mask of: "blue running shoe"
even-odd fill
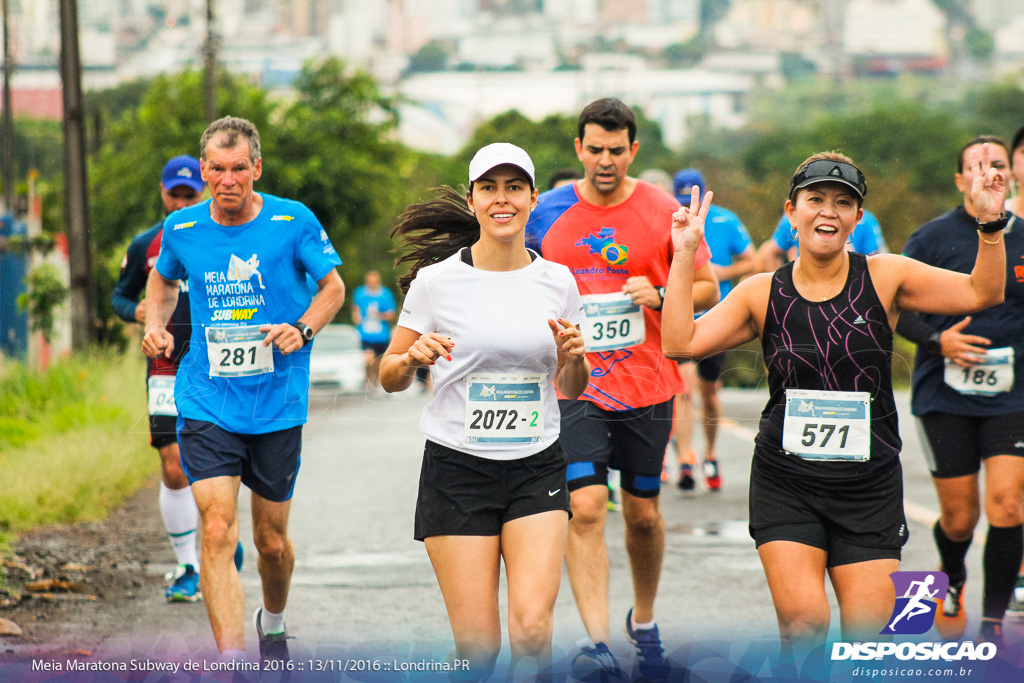
[[[585,637],[576,643],[581,649],[572,661],[571,675],[574,679],[588,683],[607,683],[609,678],[624,678],[617,661],[605,643],[601,642],[595,644]]]
[[[180,602],[195,602],[201,599],[199,576],[191,564],[180,565],[171,576],[171,584],[166,589],[164,594],[168,603]]]
[[[244,550],[242,545],[240,541],[239,541],[234,554],[234,564],[237,571],[241,571],[243,565],[244,557]]]
[[[671,664],[664,656],[657,625],[649,629],[632,629],[632,622],[633,609],[631,607],[626,617],[625,630],[628,638],[635,646],[637,653],[637,663],[641,675],[652,680],[662,680],[667,678],[671,671]]]

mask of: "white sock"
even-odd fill
[[[262,608],[260,621],[262,630],[266,634],[282,633],[285,629],[285,622],[284,613],[272,613],[264,607]]]
[[[241,661],[245,661],[247,658],[247,653],[243,650],[227,650],[220,653],[219,658],[220,662]]]
[[[657,622],[653,621],[646,623],[637,623],[634,617],[631,614],[631,621],[633,630],[648,630],[654,628]]]
[[[196,547],[198,517],[198,510],[190,487],[176,490],[170,489],[161,481],[159,495],[159,505],[161,514],[178,563],[180,565],[191,564],[198,573],[200,568]]]

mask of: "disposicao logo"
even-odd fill
[[[926,633],[934,623],[938,602],[945,597],[949,582],[946,573],[935,571],[897,571],[889,575],[896,589],[896,603],[892,614],[885,628],[879,633],[884,635],[899,634],[909,634],[918,635]]]
[[[589,247],[589,253],[598,253],[610,265],[621,265],[627,261],[628,250],[626,246],[614,243],[615,228],[602,228],[596,235],[592,234],[576,243],[576,247],[585,246]]]
[[[939,600],[944,599],[948,586],[948,578],[945,573],[936,571],[898,571],[890,574],[897,595],[895,607],[885,627],[880,631],[880,635],[918,635],[926,633],[933,625],[937,613]],[[929,642],[837,642],[832,644],[831,660],[880,660],[891,655],[902,661],[911,660],[923,661],[990,660],[997,654],[997,646],[993,643],[975,643],[971,641],[955,642]]]

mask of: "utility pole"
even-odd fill
[[[60,61],[63,98],[63,163],[65,186],[66,226],[69,254],[71,303],[72,348],[77,351],[86,348],[94,339],[95,304],[91,262],[91,245],[88,208],[84,119],[77,17],[77,0],[60,0],[60,19],[61,41]]]
[[[9,24],[9,0],[2,0],[3,24],[3,94],[2,137],[3,141],[2,162],[2,177],[4,192],[4,209],[13,215],[15,210],[14,175],[14,156],[13,115],[10,83],[13,71],[13,61],[10,47]]]
[[[214,27],[215,15],[215,0],[207,0],[206,23],[206,37],[204,45],[204,77],[205,99],[205,112],[208,124],[217,119],[216,93],[217,89],[216,79],[217,75],[217,38]]]

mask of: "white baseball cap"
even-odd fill
[[[474,156],[469,165],[469,181],[472,182],[478,179],[486,172],[500,165],[511,164],[523,170],[528,176],[532,184],[535,184],[535,170],[533,162],[527,153],[519,147],[510,143],[492,143],[481,148]]]

